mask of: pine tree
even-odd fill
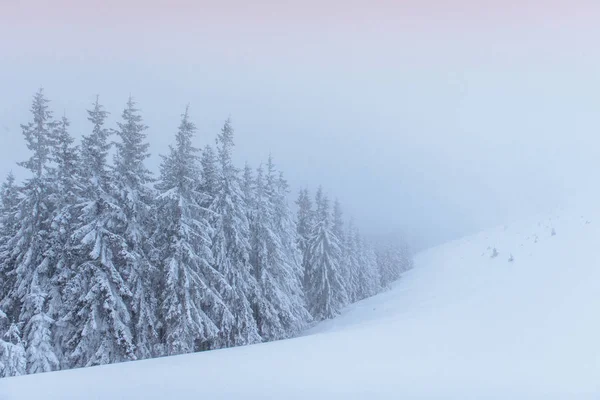
[[[228,118],[216,140],[217,151],[217,179],[214,197],[210,209],[213,216],[212,221],[213,230],[212,243],[213,256],[215,268],[226,278],[228,285],[222,288],[220,293],[232,314],[233,320],[220,320],[220,335],[218,347],[227,347],[255,343],[261,340],[252,310],[252,302],[257,294],[257,283],[251,273],[251,267],[249,261],[249,233],[248,210],[240,185],[239,172],[234,166],[232,160],[232,155],[234,144],[233,137],[234,131]]]
[[[214,149],[210,145],[206,145],[202,152],[200,163],[201,165],[201,176],[202,178],[200,183],[199,192],[201,195],[201,203],[203,207],[208,208],[210,207],[216,195],[218,183],[218,171],[217,160]]]
[[[355,231],[355,244],[357,249],[359,264],[359,273],[358,277],[360,292],[359,290],[357,301],[377,294],[381,289],[381,277],[379,271],[375,254],[372,248],[360,235],[358,231]]]
[[[380,243],[376,252],[376,256],[378,268],[381,279],[381,287],[387,287],[393,282],[399,279],[401,274],[412,267],[412,258],[408,246],[397,238],[391,238]]]
[[[357,273],[356,269],[357,265],[356,254],[353,253],[352,243],[345,234],[344,229],[343,214],[340,201],[337,198],[334,203],[333,214],[332,232],[338,240],[340,244],[341,253],[340,262],[340,269],[348,297],[348,301],[351,302],[355,301],[356,297],[356,293],[358,290]]]
[[[414,264],[411,247],[405,242],[401,242],[399,246],[399,250],[401,255],[400,260],[400,274],[414,268]]]
[[[252,230],[252,252],[251,263],[260,288],[260,293],[254,306],[256,319],[262,338],[267,341],[285,338],[298,333],[311,318],[305,307],[301,281],[302,271],[299,252],[296,246],[296,227],[293,222],[285,198],[288,186],[281,176],[277,176],[271,156],[267,165],[266,178],[262,166],[257,170],[256,185],[255,209]]]
[[[270,196],[274,213],[273,230],[280,241],[285,262],[280,264],[281,272],[277,275],[280,279],[280,286],[288,299],[283,312],[279,313],[288,335],[294,335],[300,332],[312,318],[306,307],[306,301],[302,284],[304,272],[302,265],[303,257],[297,245],[298,241],[296,224],[291,210],[288,205],[287,198],[289,194],[289,186],[281,171],[277,173],[271,156],[269,156],[267,167],[267,191]]]
[[[340,201],[337,198],[334,202],[333,213],[333,220],[332,231],[337,237],[340,241],[343,238],[344,234],[343,214]]]
[[[62,351],[66,333],[61,319],[66,313],[64,305],[64,289],[71,275],[77,260],[76,253],[72,247],[71,238],[77,222],[77,215],[75,211],[75,206],[80,200],[80,169],[79,148],[74,145],[74,140],[68,130],[70,123],[64,115],[53,133],[51,156],[55,166],[49,170],[49,181],[52,191],[50,198],[52,207],[51,220],[51,228],[49,234],[49,243],[44,253],[45,261],[49,266],[51,279],[50,283],[48,313],[51,318],[57,321],[54,331],[53,339],[55,352],[61,363],[69,363]]]
[[[200,186],[197,150],[191,145],[196,128],[189,119],[187,108],[177,132],[175,146],[171,147],[169,155],[163,158],[160,170],[160,179],[156,186],[159,193],[156,205],[156,213],[159,217],[152,242],[158,251],[162,276],[160,312],[161,326],[161,336],[165,354],[174,355],[212,348],[219,332],[219,323],[229,312],[219,295],[218,289],[228,285],[225,279],[213,266],[213,260],[211,252],[211,228],[206,217],[206,212],[201,204],[202,197],[198,190]]]
[[[102,196],[109,184],[108,155],[111,148],[111,143],[109,142],[110,132],[104,125],[109,114],[99,102],[99,97],[97,96],[92,109],[87,111],[88,115],[88,120],[92,123],[93,127],[91,135],[84,135],[82,138],[81,152],[83,181],[87,183],[88,189],[94,190],[96,197]]]
[[[303,275],[302,279],[305,293],[307,286],[306,282],[309,269],[309,242],[311,238],[312,232],[314,226],[315,220],[314,210],[312,208],[312,203],[308,189],[302,189],[296,202],[297,208],[298,206],[296,221],[297,219],[297,244],[302,256],[302,267]]]
[[[247,206],[247,217],[250,222],[251,220],[254,207],[255,189],[254,185],[255,181],[252,169],[248,163],[245,163],[244,170],[242,178],[241,188],[244,200]]]
[[[18,321],[24,327],[23,334],[27,340],[26,347],[27,371],[31,373],[51,371],[58,367],[58,360],[52,349],[51,332],[53,321],[48,314],[48,299],[52,270],[44,253],[48,244],[52,207],[49,197],[51,190],[48,180],[47,170],[49,166],[53,131],[56,125],[48,108],[48,102],[41,89],[35,95],[31,109],[33,121],[21,126],[31,156],[27,161],[19,163],[33,175],[25,182],[21,190],[21,200],[16,210],[15,219],[19,221],[19,227],[14,237],[8,240],[7,246],[11,249],[11,254],[16,272],[14,286],[9,294],[9,302],[19,309]]]
[[[7,316],[1,311],[0,312],[0,343],[0,378],[22,375],[26,373],[26,357],[24,343],[21,337],[19,329],[17,325],[13,323],[9,323]]]
[[[356,234],[353,221],[351,219],[344,237],[344,247],[345,251],[344,258],[344,278],[349,300],[352,303],[358,301],[361,297],[361,283],[360,279],[361,273],[360,257]]]
[[[14,259],[9,243],[16,234],[19,229],[19,221],[17,218],[18,207],[20,202],[19,195],[19,189],[16,185],[14,175],[10,172],[0,188],[0,311],[9,312],[9,309],[13,311],[12,318],[16,319],[15,310],[15,306],[9,294],[15,286],[16,273]]]
[[[338,315],[343,306],[349,302],[339,263],[341,256],[341,251],[339,241],[333,233],[328,199],[323,193],[322,188],[318,189],[316,197],[316,222],[309,245],[309,268],[307,272],[306,292],[309,309],[313,317],[317,320],[329,319]]]
[[[92,133],[82,139],[82,164],[83,187],[81,200],[75,207],[79,222],[72,236],[73,246],[77,252],[78,262],[67,284],[65,296],[69,311],[62,319],[61,323],[67,327],[66,350],[72,367],[91,366],[136,359],[132,333],[130,329],[131,317],[127,302],[133,297],[124,279],[123,268],[127,263],[128,244],[126,238],[120,235],[126,224],[126,214],[115,197],[116,188],[109,175],[107,161],[107,156],[110,149],[109,132],[104,126],[107,113],[96,98],[93,109],[88,111],[88,119],[93,125]]]
[[[258,282],[259,292],[253,303],[253,312],[261,337],[266,341],[283,338],[287,335],[285,329],[279,318],[275,304],[285,301],[284,295],[279,289],[272,272],[281,257],[276,237],[270,226],[270,222],[274,219],[264,180],[264,171],[261,165],[257,171],[255,186],[256,190],[254,201],[253,224],[251,228],[251,249],[250,258],[253,274]]]
[[[146,129],[134,101],[130,96],[122,115],[122,122],[118,122],[116,134],[120,140],[116,144],[116,151],[114,161],[114,170],[115,196],[119,207],[123,212],[124,225],[117,231],[126,243],[126,253],[122,255],[126,264],[121,266],[131,294],[130,305],[133,329],[133,340],[138,358],[147,358],[153,356],[159,340],[156,327],[157,311],[157,302],[155,286],[157,270],[150,260],[150,245],[148,241],[153,223],[151,208],[155,195],[147,185],[152,181],[152,175],[143,162],[149,157]]]

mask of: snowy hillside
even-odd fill
[[[341,317],[321,324],[301,338],[239,348],[153,360],[5,379],[0,380],[0,400],[38,399],[181,399],[398,399],[599,399],[600,392],[600,219],[588,213],[563,211],[547,217],[505,226],[446,244],[419,254],[415,261],[415,269],[409,272],[389,291],[349,307]]]

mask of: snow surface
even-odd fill
[[[389,291],[351,306],[337,319],[321,323],[301,338],[205,353],[5,379],[0,380],[0,400],[37,399],[132,399],[462,399],[600,399],[600,218],[579,212],[564,212],[491,230],[425,251],[416,257],[414,270],[409,272]],[[495,247],[499,256],[491,258]],[[507,261],[512,253],[514,261]]]

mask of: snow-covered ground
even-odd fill
[[[86,399],[145,399],[495,399],[600,399],[600,219],[578,207],[576,212],[561,212],[484,232],[425,251],[416,257],[414,270],[409,272],[387,292],[349,307],[340,318],[320,324],[302,337],[278,342],[198,354],[0,380],[0,400],[41,399],[47,400]],[[494,247],[499,255],[492,258]]]

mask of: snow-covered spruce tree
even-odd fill
[[[254,208],[255,188],[255,180],[254,175],[252,169],[248,163],[245,163],[244,169],[242,177],[241,188],[244,200],[246,204],[247,208],[247,217],[250,223],[251,223]]]
[[[358,278],[360,291],[359,289],[357,301],[374,295],[381,291],[381,278],[375,253],[372,247],[361,237],[359,232],[356,229],[354,235],[355,239],[354,242],[357,250],[359,265],[359,273]]]
[[[389,239],[379,244],[376,253],[378,267],[381,278],[381,286],[386,287],[398,279],[399,279],[401,274],[412,267],[412,256],[409,248],[403,241],[398,238]]]
[[[406,242],[402,241],[399,245],[400,259],[400,273],[405,272],[413,268],[414,264],[412,251],[410,247]]]
[[[22,375],[26,373],[26,355],[23,341],[17,324],[9,322],[7,317],[1,310],[0,312],[0,378]]]
[[[175,146],[170,147],[170,154],[164,157],[160,169],[160,177],[156,187],[159,193],[156,203],[157,224],[152,240],[157,251],[162,279],[160,290],[160,332],[165,354],[172,355],[213,348],[219,332],[218,324],[226,315],[229,320],[233,317],[220,297],[217,289],[227,286],[225,278],[214,268],[211,250],[211,229],[201,202],[203,197],[197,190],[200,186],[197,150],[193,147],[192,142],[196,128],[190,120],[186,109],[177,133]]]
[[[107,160],[110,144],[108,140],[110,134],[104,125],[108,114],[96,99],[93,108],[88,111],[88,118],[93,125],[92,133],[82,137],[81,167],[83,189],[80,202],[75,207],[78,217],[78,223],[72,237],[73,245],[79,259],[65,290],[65,299],[69,312],[60,320],[68,334],[66,338],[65,351],[69,358],[71,367],[91,366],[136,359],[134,340],[130,327],[131,317],[127,303],[132,297],[124,278],[124,270],[128,262],[126,258],[129,248],[126,238],[121,235],[126,225],[126,211],[122,209],[119,200],[115,198],[116,188],[111,178]]]
[[[286,336],[286,331],[279,317],[276,304],[285,303],[285,295],[279,288],[273,273],[273,268],[277,274],[278,263],[283,256],[275,232],[271,229],[271,224],[274,219],[273,210],[267,193],[262,165],[257,170],[255,185],[254,209],[251,230],[251,243],[250,262],[252,266],[252,271],[258,283],[259,293],[253,301],[253,312],[261,337],[266,341],[282,338]]]
[[[312,203],[308,189],[305,188],[300,190],[298,198],[296,201],[297,209],[296,221],[297,233],[297,244],[302,257],[302,268],[303,274],[302,279],[303,287],[305,287],[308,268],[309,259],[308,244],[311,237],[314,224],[314,211],[312,207]]]
[[[216,190],[210,207],[211,213],[211,224],[213,228],[212,243],[212,250],[215,268],[226,278],[228,285],[220,288],[220,294],[234,318],[230,320],[224,319],[218,322],[220,330],[217,347],[229,347],[260,342],[261,338],[252,311],[252,300],[257,296],[257,283],[252,274],[249,261],[250,239],[249,223],[247,218],[248,210],[240,185],[239,172],[233,165],[232,158],[234,131],[228,118],[216,140],[217,154],[217,173]]]
[[[16,185],[13,173],[10,172],[0,188],[0,312],[7,312],[12,311],[11,319],[15,319],[19,316],[15,311],[15,305],[12,298],[8,296],[13,290],[16,276],[14,258],[9,243],[11,239],[15,236],[19,228],[19,222],[17,218],[17,213],[19,202],[19,189]]]
[[[306,307],[306,301],[303,289],[303,280],[302,255],[297,245],[297,230],[295,222],[287,201],[289,193],[289,186],[281,171],[277,172],[271,156],[269,156],[267,167],[266,190],[270,200],[274,218],[272,228],[280,243],[283,257],[283,261],[280,265],[280,272],[275,275],[279,280],[279,284],[288,299],[287,303],[280,313],[280,318],[288,336],[298,334],[312,318]]]
[[[286,200],[288,186],[282,176],[275,171],[273,160],[269,157],[265,180],[263,169],[259,168],[256,180],[256,188],[255,209],[252,230],[252,260],[253,270],[259,284],[260,294],[254,308],[261,335],[265,341],[280,339],[296,334],[304,328],[311,317],[306,308],[302,284],[302,275],[301,256],[296,243],[296,227]]]
[[[113,174],[115,197],[119,208],[123,213],[123,225],[119,226],[118,234],[126,241],[125,253],[120,254],[125,263],[120,266],[131,294],[130,305],[133,340],[138,358],[148,358],[155,355],[159,341],[156,327],[157,315],[157,300],[156,293],[157,270],[150,260],[150,244],[148,240],[154,222],[151,211],[155,195],[148,185],[152,180],[151,172],[145,167],[145,161],[150,155],[148,151],[149,145],[146,140],[146,127],[134,101],[130,95],[122,116],[122,121],[117,123],[118,128],[115,132],[119,139],[116,143]]]
[[[360,278],[361,274],[360,270],[361,268],[359,251],[356,239],[354,224],[351,219],[343,238],[345,254],[344,255],[344,275],[346,287],[350,303],[358,301],[361,297],[361,285]]]
[[[14,311],[14,307],[9,307],[11,304],[7,296],[14,286],[15,278],[15,273],[13,261],[10,255],[10,250],[7,246],[8,241],[15,235],[18,229],[18,222],[16,218],[16,210],[19,203],[19,195],[14,176],[11,171],[0,188],[0,378],[5,377],[21,375],[26,372],[26,361],[24,345],[17,325],[11,322],[9,318],[3,311],[3,307],[6,306]],[[13,317],[15,320],[18,316],[13,312]],[[6,298],[8,304],[3,304]]]
[[[333,212],[333,219],[332,232],[337,237],[340,244],[341,252],[340,266],[349,302],[354,302],[357,298],[357,294],[359,290],[358,273],[358,261],[356,252],[351,239],[346,233],[344,229],[343,214],[340,201],[337,198],[334,203]],[[352,229],[352,225],[350,225],[349,229]]]
[[[309,262],[307,274],[306,293],[309,310],[316,320],[330,319],[338,315],[342,307],[348,303],[348,298],[340,266],[341,251],[339,241],[332,231],[332,226],[328,200],[320,186],[315,199],[316,209],[316,221],[309,244]]]
[[[379,244],[376,250],[377,265],[378,265],[381,281],[381,286],[384,288],[388,287],[391,280],[390,257],[387,245]]]
[[[340,201],[336,198],[334,202],[333,212],[332,216],[333,220],[332,227],[332,231],[338,238],[340,241],[344,235],[344,231],[343,214]]]
[[[202,152],[200,161],[201,167],[201,179],[198,193],[201,193],[201,205],[206,208],[210,207],[216,195],[218,183],[218,171],[217,158],[214,149],[210,145],[206,145]]]
[[[48,108],[48,102],[41,89],[35,94],[31,109],[33,121],[21,126],[31,156],[27,161],[18,163],[32,173],[21,189],[21,198],[15,214],[15,220],[19,221],[16,234],[8,240],[7,245],[11,252],[10,258],[14,261],[15,281],[8,298],[10,314],[18,314],[18,322],[23,328],[23,337],[26,343],[27,372],[31,373],[51,371],[58,368],[58,360],[53,350],[52,338],[53,321],[48,314],[48,299],[52,271],[44,255],[48,242],[52,205],[49,198],[51,190],[48,180],[47,169],[49,165],[52,133],[56,125]]]

